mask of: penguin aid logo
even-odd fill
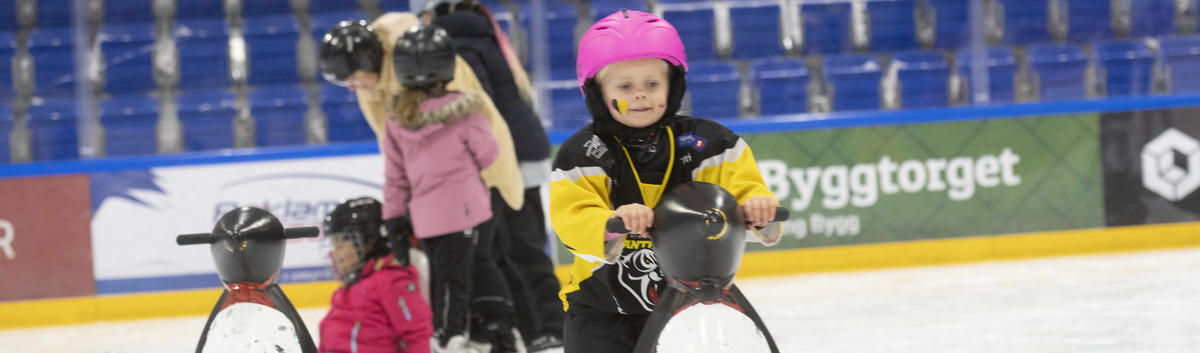
[[[2,254],[5,259],[11,260],[15,259],[16,254],[12,247],[12,244],[15,238],[14,228],[11,222],[4,219],[0,219],[0,254]]]
[[[1169,128],[1161,134],[1150,141],[1142,148],[1141,155],[1142,181],[1144,187],[1170,201],[1179,201],[1191,194],[1200,186],[1200,141],[1173,128]]]
[[[881,197],[901,194],[934,193],[944,193],[949,200],[962,201],[971,199],[979,188],[1010,187],[1019,185],[1023,179],[1014,170],[1021,157],[1006,146],[997,154],[986,154],[976,157],[964,157],[897,160],[885,155],[877,161],[850,165],[833,165],[790,168],[783,160],[763,160],[758,163],[766,184],[781,202],[781,206],[787,207],[794,212],[808,211],[819,198],[819,206],[827,211],[837,211],[848,207],[865,208],[874,206]],[[810,234],[828,237],[858,235],[861,229],[860,215],[853,213],[832,215],[818,212],[808,212],[806,217],[796,217],[784,223],[783,231],[803,240]]]

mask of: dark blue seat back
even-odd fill
[[[327,117],[328,131],[328,141],[333,142],[368,141],[375,139],[375,135],[368,124],[357,102],[356,94],[349,92],[346,88],[332,85],[325,85],[320,88],[321,105]]]
[[[301,80],[297,72],[296,45],[298,38],[297,29],[298,25],[291,14],[254,17],[245,19],[245,38],[247,47],[250,73],[249,83],[255,86],[289,84],[293,84]]]
[[[575,54],[577,47],[574,32],[578,17],[573,4],[561,1],[548,1],[545,5],[545,17],[547,24],[549,55],[549,64],[551,72],[551,80],[565,80],[575,78]],[[529,5],[523,4],[520,19],[524,28],[530,28]]]
[[[703,61],[716,59],[716,52],[714,46],[714,35],[713,30],[714,26],[714,13],[712,8],[707,6],[694,6],[696,7],[680,8],[663,11],[663,18],[672,24],[679,33],[689,60],[699,60]]]
[[[808,87],[810,76],[804,62],[799,60],[785,59],[770,59],[756,62],[751,65],[751,74],[759,91],[761,115],[774,115],[804,113],[808,112]]]
[[[74,100],[68,98],[44,100],[41,104],[32,106],[27,110],[28,116],[28,125],[31,135],[32,159],[36,161],[51,160],[65,160],[78,158],[78,136],[76,126],[76,120],[77,114]]]
[[[899,51],[915,49],[918,47],[916,38],[914,17],[915,7],[915,0],[882,0],[867,2],[867,10],[869,14],[870,38],[870,47],[872,51]]]
[[[35,93],[44,96],[68,96],[74,94],[74,37],[70,27],[59,27],[57,28],[35,28],[29,35],[28,39],[29,49],[34,60],[35,84]]]
[[[986,59],[977,64],[986,65],[987,69],[989,101],[993,103],[1010,103],[1015,101],[1015,80],[1018,68],[1016,61],[1011,51],[1006,48],[988,48]],[[975,65],[974,58],[970,51],[964,50],[959,52],[957,59],[959,74],[964,78],[968,91],[973,94],[974,86],[970,84],[971,80],[971,65]]]
[[[154,19],[153,7],[152,0],[110,0],[104,2],[105,12],[104,22],[108,23],[152,23]]]
[[[6,163],[10,161],[10,149],[9,134],[11,131],[14,118],[10,107],[6,104],[0,104],[0,163]]]
[[[851,5],[847,2],[841,3],[802,3],[801,8],[801,13],[803,20],[803,52],[807,54],[829,54],[847,52],[853,49],[853,44],[851,40]]]
[[[1113,37],[1111,5],[1111,1],[1089,1],[1071,0],[1068,4],[1068,38],[1072,41],[1080,42],[1111,38]]]
[[[592,119],[588,111],[581,93],[578,87],[560,87],[549,90],[552,101],[552,128],[563,130],[575,130],[586,125],[591,123]]]
[[[770,4],[747,7],[734,6],[730,8],[730,13],[733,44],[732,57],[740,59],[763,58],[782,55],[783,49],[780,37],[780,8],[778,4]]]
[[[739,92],[741,85],[740,75],[733,64],[725,62],[709,62],[705,63],[690,63],[687,75],[687,84],[691,99],[691,114],[700,117],[717,119],[724,118],[736,118],[739,113]]]
[[[218,88],[222,89],[230,86],[228,51],[228,29],[223,18],[204,18],[178,21],[174,30],[176,44],[180,57],[181,78],[179,82],[179,87],[185,90]]]
[[[1103,69],[1103,75],[1107,96],[1118,96],[1141,95],[1149,94],[1151,90],[1152,74],[1155,57],[1140,40],[1121,40],[1119,41],[1099,42],[1095,44],[1094,53],[1098,63]]]
[[[969,31],[968,2],[960,0],[930,0],[929,3],[935,13],[935,33],[934,46],[940,48],[955,49],[964,46],[968,43],[970,30]]]
[[[876,56],[869,54],[840,54],[825,56],[824,61],[824,69],[826,80],[832,87],[832,111],[871,110],[880,109],[879,86],[881,78],[881,68]]]
[[[1138,36],[1154,36],[1166,34],[1173,32],[1174,28],[1175,10],[1174,0],[1133,0],[1128,2],[1130,3],[1130,35],[1135,37]],[[1195,6],[1194,1],[1192,6]]]
[[[1079,46],[1071,44],[1037,44],[1028,46],[1027,52],[1034,83],[1038,88],[1040,101],[1074,100],[1086,98],[1086,93],[1084,80],[1087,63],[1087,59]]]
[[[1170,83],[1171,93],[1193,93],[1200,92],[1200,37],[1192,36],[1173,36],[1162,39],[1162,53],[1167,72],[1166,76]]]
[[[115,94],[121,94],[150,91],[157,87],[153,78],[153,60],[155,37],[153,25],[146,23],[129,23],[125,24],[108,25],[102,28],[98,36],[107,74],[105,87],[106,91]],[[186,57],[181,51],[180,57]]]
[[[156,124],[158,120],[159,104],[156,98],[148,95],[132,95],[115,97],[101,101],[99,113],[100,120],[105,130],[105,139],[106,155],[113,156],[147,155],[157,153]]]
[[[233,94],[223,90],[199,90],[180,94],[178,98],[178,104],[179,118],[183,126],[184,149],[191,151],[233,148],[233,131],[232,122],[236,114]]]
[[[1000,0],[1004,7],[1005,28],[1004,41],[1011,44],[1025,44],[1048,41],[1051,39],[1047,21],[1048,8],[1047,0]]]
[[[916,108],[939,107],[948,105],[948,90],[949,66],[941,53],[929,51],[908,51],[906,52],[899,52],[892,55],[890,64],[895,66],[899,83],[901,107],[907,109]]]
[[[305,144],[305,114],[307,110],[307,94],[303,88],[297,86],[288,85],[280,86],[257,87],[249,93],[249,102],[256,125],[256,137],[258,146],[271,146]]]

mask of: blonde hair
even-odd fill
[[[400,93],[392,96],[389,109],[391,113],[388,117],[393,121],[404,127],[416,126],[416,117],[420,112],[420,106],[428,97],[427,91],[404,88]]]

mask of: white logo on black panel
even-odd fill
[[[1173,128],[1170,128],[1147,143],[1142,150],[1141,157],[1143,184],[1146,188],[1171,201],[1178,201],[1186,197],[1200,187],[1200,141]],[[1182,166],[1176,164],[1176,156],[1182,156],[1186,161],[1186,165]]]

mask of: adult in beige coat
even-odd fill
[[[370,24],[381,50],[376,59],[377,68],[355,69],[347,77],[335,77],[329,73],[332,68],[327,67],[326,60],[322,60],[322,69],[328,81],[343,84],[356,93],[359,105],[368,123],[381,143],[385,124],[393,97],[404,94],[405,90],[396,79],[391,56],[393,45],[404,31],[420,23],[419,19],[410,13],[394,12],[383,15]],[[524,188],[509,128],[482,87],[470,66],[460,57],[456,57],[456,66],[453,80],[447,84],[447,90],[479,93],[483,98],[484,114],[489,120],[492,132],[500,148],[500,153],[495,162],[481,172],[482,179],[487,186],[497,189],[507,205],[517,210],[523,206]],[[326,51],[330,39],[326,37],[326,43],[321,50]],[[372,45],[375,43],[362,43],[358,45]]]

